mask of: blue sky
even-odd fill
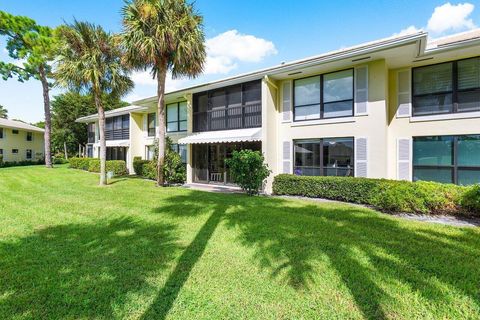
[[[283,61],[289,61],[389,36],[398,33],[426,29],[433,37],[437,37],[478,27],[480,23],[480,1],[454,2],[423,0],[425,1],[368,1],[336,1],[246,0],[240,1],[196,0],[196,7],[203,16],[209,56],[206,67],[206,74],[193,81],[185,79],[167,81],[167,89],[177,89],[198,82],[213,80],[278,64]],[[42,24],[54,27],[64,22],[71,22],[74,18],[101,24],[105,29],[115,32],[121,31],[121,18],[120,11],[123,4],[122,0],[89,0],[75,1],[53,0],[0,0],[0,9],[16,15],[27,15]],[[0,104],[8,108],[10,117],[30,122],[40,121],[43,117],[43,102],[40,84],[34,80],[23,84],[11,79],[5,82],[0,80]],[[136,73],[132,76],[136,84],[134,91],[124,98],[128,101],[155,95],[155,84],[147,73]],[[8,60],[4,48],[4,42],[0,39],[0,59]],[[52,92],[52,96],[61,92],[57,89]]]

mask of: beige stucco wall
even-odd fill
[[[3,149],[3,161],[20,161],[27,160],[26,155],[26,150],[28,149],[32,150],[32,160],[43,159],[44,155],[44,133],[40,132],[35,132],[19,129],[15,129],[20,131],[18,134],[13,134],[12,131],[14,129],[3,127],[3,137],[0,141],[0,149]],[[33,141],[27,141],[27,132],[32,132],[33,136]],[[12,149],[19,149],[18,154],[12,154]]]
[[[272,184],[275,172],[278,171],[277,166],[278,150],[276,141],[278,140],[278,120],[279,116],[278,89],[277,83],[266,78],[262,79],[262,152],[265,158],[266,163],[273,174],[270,175],[266,181],[265,190],[268,194],[272,192]]]
[[[355,138],[364,137],[368,139],[368,177],[376,178],[385,177],[387,173],[387,155],[385,151],[387,143],[387,107],[386,103],[388,90],[387,85],[387,68],[384,60],[379,60],[368,63],[368,107],[368,115],[356,116],[338,119],[328,119],[296,122],[290,121],[286,122],[282,121],[281,112],[281,92],[279,92],[278,98],[279,104],[277,116],[277,139],[267,143],[274,143],[276,152],[274,156],[276,161],[271,167],[275,176],[282,172],[282,164],[283,160],[282,147],[284,141],[289,141],[305,139],[343,137],[353,137]],[[292,168],[293,166],[293,149],[292,151]],[[278,87],[282,89],[282,81]],[[308,76],[302,75],[301,78]]]
[[[447,115],[422,117],[425,121],[418,121],[419,117],[397,117],[396,114],[398,107],[398,97],[397,93],[398,89],[397,77],[398,71],[405,70],[401,69],[389,70],[389,115],[388,138],[387,154],[389,155],[388,162],[388,173],[386,177],[392,179],[397,179],[397,140],[400,138],[410,138],[418,136],[452,135],[471,134],[480,134],[480,113],[467,113],[460,115]],[[456,118],[460,116],[464,118]]]

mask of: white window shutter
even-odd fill
[[[411,138],[398,138],[397,141],[397,180],[404,180],[411,181],[411,169],[412,147]]]
[[[291,81],[285,81],[282,86],[282,121],[291,121],[291,106],[292,102],[291,95],[292,97],[291,90]]]
[[[292,148],[291,141],[283,141],[283,173],[290,174],[291,172],[291,161],[292,155],[291,157]]]
[[[368,142],[367,138],[363,137],[357,137],[359,138],[355,138],[355,176],[358,177],[368,177]]]
[[[368,66],[362,66],[355,68],[355,79],[354,83],[355,91],[354,89],[355,103],[355,115],[368,115]]]
[[[411,95],[411,73],[409,69],[407,70],[402,70],[397,73],[397,94],[398,92],[397,99],[398,104],[397,111],[397,118],[404,117],[410,117],[411,115],[412,100]]]
[[[148,119],[148,114],[144,114],[143,117],[143,134],[144,138],[148,137],[147,123]]]

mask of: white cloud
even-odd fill
[[[472,3],[466,3],[454,5],[448,2],[443,5],[435,8],[433,13],[429,20],[427,25],[427,29],[435,33],[442,33],[448,31],[456,31],[468,29],[474,29],[475,25],[472,19],[469,17],[473,11],[475,7]]]
[[[156,86],[157,82],[157,80],[153,78],[150,72],[148,71],[138,71],[132,73],[131,78],[135,84],[136,85],[149,85]]]
[[[394,34],[394,36],[401,36],[410,34],[415,33],[416,33],[422,30],[413,25],[410,26],[404,29],[399,32]]]
[[[444,4],[436,7],[428,21],[427,25],[424,29],[433,34],[439,35],[442,34],[446,34],[450,32],[456,32],[464,30],[468,30],[476,28],[476,26],[470,16],[475,8],[474,4],[468,3],[452,4],[448,2]],[[421,29],[413,25],[412,25],[393,35],[404,35],[420,31]]]
[[[250,35],[241,34],[236,30],[230,30],[206,40],[207,58],[205,70],[205,74],[226,73],[238,67],[238,62],[259,62],[267,56],[277,54],[277,51],[273,42]]]

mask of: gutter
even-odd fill
[[[426,42],[427,33],[423,31],[417,33],[398,38],[387,39],[382,42],[373,42],[369,44],[356,46],[349,49],[335,51],[321,55],[299,60],[252,72],[214,81],[192,86],[166,93],[166,95],[178,94],[187,91],[201,91],[198,89],[213,89],[217,87],[226,86],[250,80],[257,80],[266,76],[270,76],[303,68],[349,58],[359,56],[397,47],[403,46],[410,43],[418,42],[419,54],[423,50]],[[139,105],[156,101],[156,96],[151,97],[132,102]]]

